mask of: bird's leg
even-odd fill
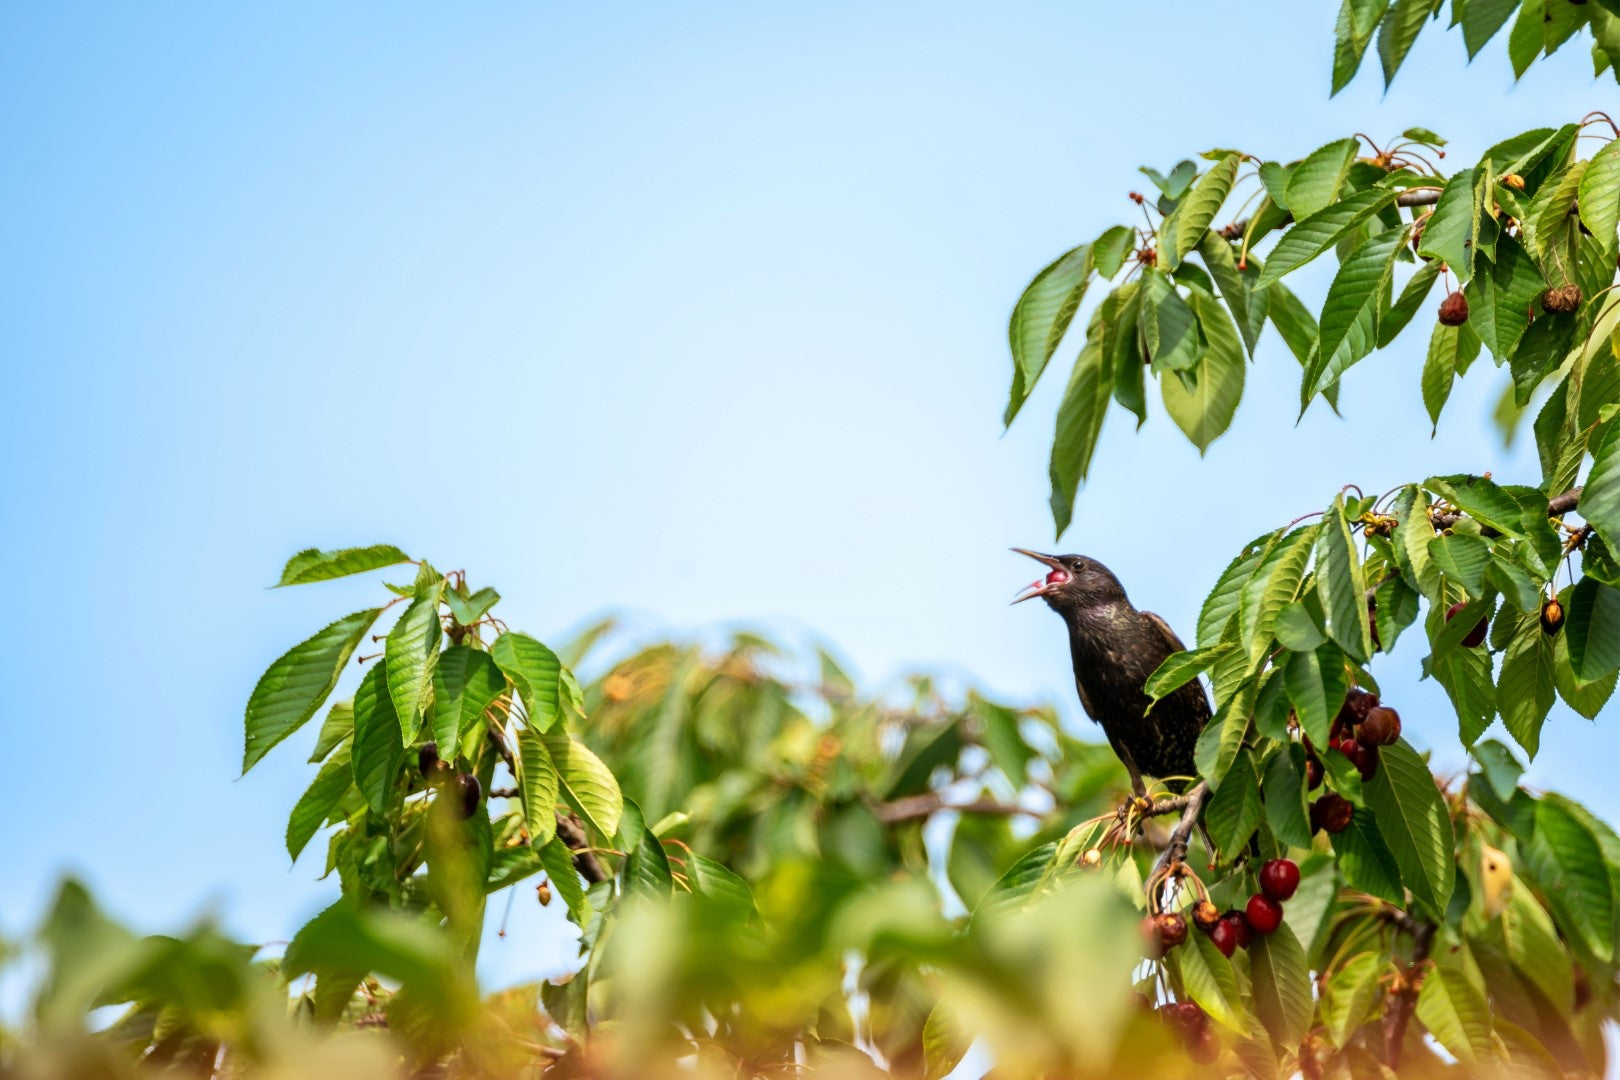
[[[1110,736],[1110,742],[1115,752],[1127,770],[1132,786],[1132,797],[1121,806],[1117,813],[1122,821],[1134,810],[1139,813],[1144,813],[1151,809],[1153,802],[1147,795],[1145,784],[1130,752],[1117,740]]]

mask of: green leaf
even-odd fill
[[[406,554],[393,545],[376,545],[368,547],[339,549],[328,551],[310,548],[297,553],[289,559],[276,586],[281,587],[338,578],[411,561]]]
[[[1209,1017],[1234,1032],[1245,1033],[1249,1030],[1250,1018],[1238,986],[1237,976],[1231,961],[1223,956],[1205,933],[1190,933],[1183,946],[1168,952],[1164,962],[1188,996],[1202,1007]]]
[[[484,713],[506,689],[506,678],[487,652],[465,645],[452,645],[443,652],[433,671],[434,692],[429,717],[431,729],[441,757],[452,762],[457,754],[462,734],[474,730],[484,722]]]
[[[1116,225],[1104,231],[1093,244],[1094,260],[1098,274],[1104,278],[1112,278],[1124,264],[1125,260],[1132,251],[1135,240],[1135,231],[1128,226]]]
[[[1460,283],[1466,283],[1472,272],[1481,221],[1481,169],[1476,167],[1456,173],[1447,182],[1433,211],[1428,218],[1418,245],[1418,255],[1441,262],[1452,271]]]
[[[243,774],[271,749],[307,722],[330,694],[350,656],[380,612],[380,608],[355,613],[333,623],[296,646],[272,663],[254,688],[246,708]]]
[[[1510,536],[1518,537],[1523,535],[1520,525],[1524,510],[1515,498],[1487,477],[1458,474],[1428,478],[1424,485],[1456,506],[1477,521]]]
[[[1296,598],[1317,533],[1317,526],[1307,526],[1296,530],[1276,545],[1243,588],[1239,611],[1240,636],[1247,650],[1251,664],[1256,664],[1269,651],[1276,619],[1282,607]]]
[[[550,882],[564,900],[572,920],[583,929],[590,921],[591,907],[573,862],[573,854],[562,839],[555,837],[540,849],[540,857]]]
[[[582,743],[565,735],[548,735],[541,738],[556,767],[562,794],[605,837],[611,837],[616,833],[624,807],[624,801],[616,778],[603,762]]]
[[[1306,803],[1305,767],[1305,750],[1299,744],[1290,742],[1271,758],[1264,775],[1263,790],[1268,823],[1279,842],[1291,847],[1309,848],[1313,840]]]
[[[1491,548],[1489,542],[1477,536],[1462,534],[1434,536],[1429,543],[1429,551],[1433,561],[1450,580],[1462,586],[1470,597],[1477,598],[1483,595],[1485,571],[1491,560]]]
[[[1428,671],[1445,689],[1459,719],[1459,735],[1464,745],[1471,745],[1486,729],[1496,714],[1496,696],[1492,678],[1492,664],[1484,649],[1456,648],[1436,658],[1428,667]]]
[[[1574,672],[1569,652],[1570,635],[1567,629],[1554,638],[1554,680],[1558,696],[1578,714],[1589,720],[1594,720],[1612,696],[1620,679],[1620,672],[1611,671],[1608,675],[1589,681],[1580,680]]]
[[[1280,282],[1267,286],[1267,293],[1270,297],[1269,314],[1272,322],[1301,366],[1306,365],[1314,352],[1319,330],[1315,318],[1297,297]]]
[[[1540,263],[1556,273],[1562,263],[1572,263],[1579,236],[1579,219],[1576,215],[1577,196],[1587,165],[1586,161],[1574,161],[1543,182],[1532,200],[1524,222],[1526,247]],[[1573,278],[1574,266],[1563,264],[1561,276],[1566,283]]]
[[[1109,295],[1099,307],[1097,318],[1102,323],[1097,332],[1103,361],[1111,373],[1112,393],[1115,401],[1136,416],[1138,430],[1146,418],[1144,355],[1139,335],[1139,323],[1142,304],[1141,291],[1138,282],[1128,282]]]
[[[1169,263],[1161,262],[1166,252],[1160,247],[1161,264],[1170,270],[1187,254],[1198,248],[1209,226],[1230,192],[1242,158],[1237,152],[1226,152],[1198,180],[1178,205],[1175,214],[1175,229],[1173,249]]]
[[[380,814],[385,812],[394,781],[404,757],[401,729],[386,683],[386,677],[381,665],[375,665],[364,677],[355,695],[355,731],[352,756],[355,784],[373,811]]]
[[[1546,285],[1535,262],[1512,235],[1504,233],[1497,241],[1495,259],[1487,272],[1481,267],[1464,289],[1470,305],[1469,324],[1496,358],[1503,361],[1511,355],[1529,324],[1531,310]]]
[[[1227,430],[1243,393],[1246,366],[1241,343],[1228,314],[1213,297],[1195,290],[1188,298],[1208,341],[1208,348],[1202,351],[1190,373],[1194,381],[1190,389],[1185,378],[1161,377],[1160,382],[1162,400],[1171,418],[1202,454],[1212,442]]]
[[[1019,714],[1017,710],[993,703],[973,694],[969,702],[970,709],[980,722],[983,741],[993,763],[1017,790],[1026,783],[1029,763],[1038,755],[1025,741],[1019,729]]]
[[[1313,260],[1351,234],[1368,220],[1395,202],[1399,192],[1391,188],[1371,187],[1354,193],[1298,222],[1283,235],[1267,259],[1256,287],[1265,288],[1285,275]]]
[[[1330,838],[1346,886],[1404,907],[1406,900],[1399,868],[1385,841],[1380,827],[1369,810],[1357,807],[1350,827]]]
[[[754,909],[754,900],[752,892],[746,880],[733,872],[723,864],[700,854],[693,852],[686,856],[688,878],[694,890],[713,902],[738,914],[745,915]]]
[[[541,732],[547,732],[555,725],[560,714],[561,664],[553,650],[529,635],[508,631],[498,636],[491,650],[492,658],[517,689],[527,710],[530,723]]]
[[[1528,615],[1521,618],[1519,627],[1508,647],[1498,683],[1498,707],[1507,730],[1533,761],[1538,751],[1540,729],[1554,700],[1553,647],[1551,638],[1542,632],[1537,616]]]
[[[1330,646],[1315,651],[1291,653],[1287,658],[1283,673],[1289,697],[1293,704],[1302,729],[1316,747],[1328,747],[1331,722],[1344,701],[1348,688],[1342,653]]]
[[[1378,49],[1386,88],[1391,84],[1396,73],[1426,21],[1435,7],[1434,0],[1396,0],[1381,22],[1378,37]]]
[[[1202,649],[1174,653],[1165,659],[1147,681],[1143,692],[1155,703],[1195,678],[1235,649],[1237,644],[1230,642],[1222,642]]]
[[[518,754],[518,781],[525,823],[533,846],[540,847],[550,842],[556,834],[556,808],[561,796],[558,771],[540,734],[526,724],[517,731],[516,739]]]
[[[1449,811],[1426,764],[1405,741],[1380,748],[1380,768],[1363,785],[1364,798],[1401,872],[1401,878],[1416,900],[1438,918],[1444,917],[1454,883],[1453,832]]]
[[[294,861],[336,807],[353,782],[353,771],[348,750],[343,748],[322,765],[314,780],[298,801],[290,815],[286,831],[286,845],[290,856]]]
[[[1223,638],[1226,629],[1239,607],[1244,587],[1280,537],[1280,530],[1260,536],[1246,546],[1225,568],[1203,603],[1198,621],[1197,640],[1201,647],[1208,647],[1217,643]]]
[[[1514,967],[1529,980],[1546,999],[1561,1010],[1573,1008],[1573,974],[1569,956],[1548,914],[1534,898],[1527,882],[1515,876],[1508,908],[1502,920],[1503,936],[1507,954]]]
[[[386,638],[384,666],[389,690],[406,745],[414,742],[420,732],[426,707],[430,704],[433,686],[433,670],[437,663],[442,633],[438,610],[442,588],[437,585],[421,589],[391,630]]]
[[[1366,49],[1382,19],[1391,0],[1342,0],[1335,28],[1335,45],[1331,92],[1334,96],[1351,81],[1360,65]]]
[[[1252,756],[1247,749],[1241,749],[1236,754],[1220,785],[1210,799],[1205,812],[1205,825],[1223,858],[1231,859],[1238,853],[1259,824],[1263,813],[1260,797],[1259,778]]]
[[[1599,839],[1563,798],[1549,793],[1536,803],[1534,834],[1522,850],[1529,868],[1543,889],[1549,907],[1564,930],[1577,938],[1591,954],[1606,962],[1613,958],[1615,905],[1613,884]]]
[[[1086,292],[1094,268],[1093,245],[1082,244],[1061,256],[1039,273],[1026,289],[1015,306],[1009,324],[1009,340],[1014,361],[1014,372],[1011,395],[1003,423],[1010,424],[1033,389],[1067,330]]]
[[[1270,934],[1257,934],[1249,949],[1250,973],[1256,1012],[1265,1028],[1279,1045],[1295,1045],[1309,1027],[1314,1005],[1305,953],[1286,922]]]
[[[1292,169],[1286,185],[1286,203],[1297,220],[1303,221],[1336,201],[1356,156],[1360,144],[1353,137],[1326,144],[1314,151]]]
[[[1441,1046],[1466,1065],[1492,1057],[1491,1015],[1484,984],[1476,967],[1458,959],[1466,954],[1453,954],[1446,948],[1437,949],[1435,966],[1424,976],[1415,1007],[1416,1017]]]
[[[1341,493],[1334,500],[1323,517],[1316,547],[1316,583],[1327,618],[1327,632],[1352,658],[1364,663],[1372,656],[1372,647],[1364,572]]]
[[[1382,650],[1387,653],[1393,650],[1400,635],[1415,619],[1419,611],[1419,594],[1398,574],[1393,574],[1378,585],[1375,595],[1376,608],[1375,619]]]
[[[1214,231],[1206,231],[1199,247],[1199,252],[1235,322],[1248,355],[1252,358],[1269,309],[1269,295],[1257,291],[1260,269],[1252,258],[1246,269],[1239,271],[1231,243]]]
[[[1386,967],[1385,957],[1378,952],[1361,952],[1342,964],[1329,978],[1322,1006],[1322,1016],[1335,1046],[1345,1047],[1353,1033],[1372,1015],[1373,1009],[1382,996],[1379,980]]]
[[[1394,515],[1398,520],[1393,546],[1397,562],[1404,576],[1435,604],[1440,602],[1442,581],[1440,568],[1433,563],[1428,542],[1436,535],[1428,514],[1428,500],[1416,486],[1407,486],[1397,497],[1393,507]]]
[[[500,594],[492,587],[484,587],[464,598],[456,589],[447,590],[445,600],[456,623],[461,626],[470,626],[482,619],[500,598]]]
[[[1615,260],[1614,253],[1620,241],[1616,234],[1620,226],[1620,137],[1607,143],[1589,160],[1584,175],[1580,177],[1577,200],[1581,220],[1608,255],[1607,263],[1612,265]]]
[[[1217,793],[1240,750],[1249,727],[1258,689],[1256,680],[1250,679],[1226,702],[1218,709],[1215,715],[1206,725],[1195,746],[1195,760],[1200,776],[1208,780]]]
[[[1143,272],[1140,294],[1142,300],[1138,316],[1138,331],[1144,351],[1150,359],[1153,372],[1159,374],[1190,369],[1199,361],[1200,347],[1197,322],[1192,309],[1182,297],[1171,279],[1160,270],[1151,268]]]
[[[640,811],[632,801],[626,801],[624,805],[623,832],[619,840],[626,853],[619,870],[623,895],[640,895],[656,898],[668,898],[673,888],[673,881],[667,856],[659,840],[645,826]]]
[[[1276,639],[1286,648],[1293,652],[1311,652],[1327,641],[1326,635],[1307,606],[1299,601],[1294,601],[1280,609],[1275,627]]]
[[[1524,0],[1469,0],[1462,10],[1462,31],[1469,60],[1475,57],[1484,46],[1500,29]]]
[[[1437,261],[1430,261],[1422,264],[1407,281],[1396,301],[1380,319],[1377,343],[1379,348],[1387,347],[1408,325],[1419,309],[1439,275],[1441,267]]]
[[[1581,495],[1580,508],[1581,516],[1594,527],[1611,548],[1620,548],[1620,424],[1610,421],[1593,450],[1593,463]]]
[[[923,1026],[922,1041],[924,1056],[925,1080],[940,1080],[955,1069],[972,1045],[973,1035],[950,1014],[944,1001],[937,1001],[930,1011]]]
[[[1470,753],[1480,764],[1485,781],[1500,800],[1505,801],[1511,798],[1524,771],[1509,749],[1497,740],[1492,739],[1482,742],[1471,748]]]
[[[1589,575],[1574,584],[1570,594],[1566,623],[1562,636],[1566,642],[1574,674],[1581,682],[1594,682],[1620,669],[1620,589],[1602,583]]]
[[[1052,487],[1050,502],[1057,533],[1060,537],[1072,520],[1074,500],[1080,484],[1086,477],[1108,407],[1112,388],[1111,372],[1100,344],[1094,338],[1086,344],[1072,370],[1070,381],[1059,409],[1051,453],[1049,472]]]
[[[354,727],[353,709],[352,702],[336,702],[330,708],[317,738],[317,744],[309,759],[309,763],[320,763],[334,749],[351,738]]]
[[[1405,241],[1407,229],[1390,229],[1369,238],[1346,257],[1328,290],[1321,315],[1318,348],[1306,370],[1301,393],[1302,410],[1315,397],[1337,381],[1346,370],[1371,352],[1376,343],[1379,320],[1388,295],[1396,256]]]

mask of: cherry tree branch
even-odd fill
[[[953,810],[962,812],[1014,816],[1042,817],[1044,813],[1014,804],[1005,804],[987,800],[979,800],[963,803],[947,803],[939,792],[930,791],[879,804],[874,807],[874,812],[880,821],[890,824],[927,817],[936,811]]]
[[[1410,934],[1413,944],[1411,961],[1404,970],[1400,979],[1385,997],[1384,1052],[1385,1063],[1392,1069],[1398,1068],[1401,1051],[1418,992],[1417,977],[1428,958],[1436,930],[1435,923],[1414,920],[1406,912],[1390,908],[1381,913],[1398,928]]]
[[[593,884],[610,880],[611,876],[590,849],[591,845],[581,822],[572,814],[565,815],[559,811],[556,815],[557,834],[574,853],[573,862],[576,869],[584,879]],[[515,757],[503,731],[493,722],[487,726],[490,740],[514,777],[519,774]],[[517,793],[511,789],[498,789],[509,797]]]

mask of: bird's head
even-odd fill
[[[1050,555],[1014,547],[1015,552],[1028,556],[1049,568],[1045,577],[1030,584],[1015,597],[1013,604],[1036,597],[1044,599],[1049,606],[1060,612],[1083,609],[1125,600],[1127,595],[1117,577],[1105,566],[1096,560],[1082,555]]]

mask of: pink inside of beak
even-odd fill
[[[1046,584],[1051,585],[1061,584],[1070,580],[1070,574],[1064,570],[1054,569],[1044,579]]]

